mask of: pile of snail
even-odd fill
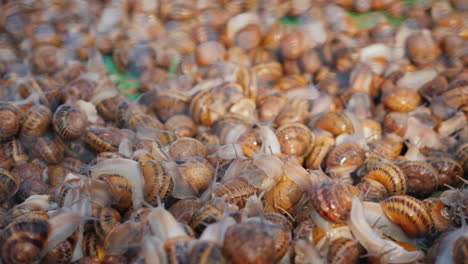
[[[2,0],[0,24],[0,263],[360,263],[468,263],[468,2],[463,0],[417,1],[410,6],[399,0],[102,0]],[[122,96],[104,61],[111,58],[118,70],[139,76],[139,87],[130,92],[143,94],[135,101]],[[373,28],[360,29],[348,12],[377,11]],[[396,28],[388,22],[383,14],[407,19]],[[284,24],[282,18],[288,16],[300,21],[299,25]]]

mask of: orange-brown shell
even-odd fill
[[[354,128],[352,123],[350,119],[344,113],[336,112],[329,112],[324,114],[316,121],[315,126],[331,133],[336,136],[344,133],[349,134],[354,134]]]
[[[240,208],[244,208],[247,198],[258,192],[258,189],[253,186],[246,180],[242,178],[235,178],[220,185],[214,189],[213,194],[216,197],[224,197],[224,200],[229,203],[237,205]]]
[[[410,196],[404,195],[395,195],[381,202],[382,209],[387,217],[394,223],[400,226],[409,237],[421,237],[432,232],[433,222],[429,213],[422,202],[419,200]]]
[[[29,142],[35,138],[43,135],[47,130],[50,124],[52,117],[52,113],[48,107],[41,105],[37,105],[32,107],[28,113],[23,121],[20,133],[21,138],[22,138]]]
[[[351,210],[352,200],[352,196],[358,196],[360,192],[359,189],[351,185],[343,184],[331,183],[326,182],[315,186],[311,195],[311,199],[314,206],[317,211],[320,215],[326,219],[335,223],[341,223],[345,221],[349,216]]]
[[[305,162],[305,165],[307,169],[316,170],[321,168],[321,165],[330,151],[335,145],[335,140],[333,136],[329,135],[318,138],[315,142],[314,145],[310,153]]]
[[[366,178],[376,181],[383,185],[389,195],[405,194],[407,190],[407,180],[406,176],[402,170],[397,166],[391,163],[382,162],[375,165],[370,168],[365,177]]]
[[[20,127],[20,123],[18,110],[12,105],[8,103],[4,102],[0,102],[0,141],[6,141],[12,138],[18,131]]]
[[[55,131],[63,138],[68,140],[72,140],[82,136],[85,131],[87,124],[87,119],[83,113],[77,108],[71,105],[64,104],[59,107],[55,112],[53,118],[53,126]]]
[[[335,264],[358,263],[361,253],[360,247],[357,241],[344,237],[340,237],[340,238],[333,240],[330,245],[330,248],[327,255],[327,259],[328,263]]]
[[[421,98],[419,94],[415,89],[403,88],[397,87],[385,92],[382,99],[384,105],[392,111],[401,112],[410,112],[416,109],[421,103]]]
[[[277,137],[280,144],[281,150],[283,154],[291,155],[295,155],[300,157],[304,157],[308,155],[312,148],[314,143],[314,135],[307,126],[299,123],[294,123],[290,124],[286,124],[278,128],[275,133]]]
[[[174,183],[172,178],[169,172],[159,163],[155,161],[151,160],[140,160],[139,165],[140,169],[145,181],[144,190],[144,194],[145,200],[153,206],[157,206],[159,200],[163,202],[170,196],[174,188]]]

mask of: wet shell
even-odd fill
[[[293,123],[291,124],[287,124],[280,127],[276,130],[276,135],[280,144],[282,153],[289,155],[295,155],[300,157],[304,157],[308,155],[312,148],[314,143],[314,135],[307,126],[297,123]]]
[[[360,192],[359,189],[351,185],[346,184],[330,183],[326,182],[315,186],[313,191],[311,194],[311,200],[315,208],[320,215],[326,219],[335,223],[341,223],[347,220],[349,216],[351,210],[352,200],[352,196],[358,196]]]
[[[369,169],[365,177],[366,178],[376,181],[383,185],[389,195],[404,194],[406,193],[408,187],[407,184],[407,180],[406,176],[403,172],[398,166],[388,163],[383,162],[376,165]]]
[[[349,134],[354,134],[354,128],[352,124],[350,119],[343,113],[335,112],[329,112],[322,115],[315,123],[315,127],[320,128],[331,133],[336,136],[344,133]]]
[[[0,102],[0,141],[6,141],[11,139],[18,131],[20,127],[20,123],[18,110],[12,105],[8,103],[4,102]]]
[[[462,165],[464,171],[467,172],[468,172],[468,142],[467,142],[458,147],[456,152],[455,155],[460,164],[461,165]]]
[[[26,116],[23,122],[20,133],[21,138],[26,140],[26,141],[30,142],[34,139],[43,135],[47,130],[50,124],[52,117],[52,113],[48,107],[41,105],[37,105],[32,107]]]
[[[61,105],[54,114],[53,119],[53,126],[57,134],[59,134],[63,139],[70,140],[76,139],[84,134],[87,124],[87,119],[83,113],[77,108],[70,105]]]
[[[95,260],[99,261],[100,262],[104,259],[105,255],[105,251],[101,243],[97,234],[91,231],[86,231],[88,232],[84,232],[83,236],[82,245],[82,251],[84,256],[88,256]]]
[[[41,252],[46,243],[50,229],[50,227],[47,221],[40,219],[26,217],[28,218],[22,218],[15,221],[8,225],[0,235],[0,242],[1,258],[4,263],[32,263],[38,260]]]
[[[251,70],[255,72],[259,81],[265,83],[276,81],[281,78],[283,74],[283,70],[280,63],[275,61],[268,61],[270,62],[266,62],[255,65]]]
[[[112,121],[116,120],[117,116],[116,115],[118,107],[118,105],[125,99],[119,95],[104,99],[97,104],[96,107],[97,112],[98,111],[99,115],[103,117],[106,120]]]
[[[361,252],[358,242],[348,238],[342,237],[331,242],[330,248],[327,255],[327,259],[328,263],[335,264],[358,263],[360,258]]]
[[[339,176],[343,173],[345,175],[352,172],[364,163],[365,157],[365,152],[358,144],[354,143],[346,143],[335,147],[328,155],[326,162],[326,166],[328,171],[333,175]]]
[[[409,237],[421,237],[431,232],[433,226],[433,222],[429,213],[422,202],[415,198],[405,195],[396,195],[381,202],[381,205],[386,216],[394,223],[400,226]]]
[[[282,93],[274,93],[272,94],[267,96],[260,100],[260,101],[257,108],[259,115],[259,120],[261,121],[265,121],[274,120],[284,106],[286,105],[287,101],[287,97]]]
[[[262,145],[262,139],[259,134],[255,131],[245,132],[239,139],[238,142],[240,145],[242,149],[244,155],[249,158],[253,158],[254,155],[259,153],[261,149]]]
[[[454,263],[459,264],[465,263],[468,257],[468,239],[467,235],[462,237],[458,238],[454,243],[452,251],[452,255],[453,257]]]
[[[385,92],[382,99],[383,102],[386,107],[393,111],[400,112],[410,112],[416,109],[420,105],[421,101],[420,95],[418,93],[415,89],[405,88],[394,88],[390,90]]]
[[[139,166],[142,173],[145,181],[144,192],[144,197],[147,202],[154,206],[157,206],[159,201],[164,202],[171,194],[174,188],[174,183],[172,178],[169,172],[159,163],[155,161],[149,160],[143,160],[139,162]]]

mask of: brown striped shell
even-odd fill
[[[58,135],[60,135],[63,139],[70,140],[76,139],[84,134],[87,124],[87,117],[82,113],[80,109],[71,105],[65,104],[59,107],[55,112],[53,118],[53,125],[54,129]]]
[[[438,187],[443,187],[447,185],[455,187],[462,183],[460,179],[463,177],[464,173],[462,166],[454,159],[450,157],[444,157],[428,156],[425,160],[437,170],[439,174],[438,181]]]
[[[459,108],[467,104],[468,104],[468,78],[464,78],[464,79],[457,80],[450,83],[446,91],[442,94],[442,98],[445,103],[450,106],[454,108]]]
[[[458,147],[455,153],[455,155],[460,164],[461,165],[462,165],[464,172],[468,172],[468,142],[465,142]]]
[[[226,264],[228,263],[224,256],[222,252],[222,248],[217,243],[210,241],[198,241],[192,248],[190,252],[190,263],[209,264],[209,263],[220,264]]]
[[[395,195],[381,202],[382,209],[387,217],[394,223],[400,226],[409,237],[421,237],[430,233],[433,227],[433,222],[427,209],[425,208],[424,203],[417,199],[406,195]]]
[[[336,136],[342,134],[354,134],[354,128],[352,123],[350,119],[344,113],[336,112],[328,112],[319,117],[315,124],[315,127],[320,128],[331,133]]]
[[[302,124],[298,123],[293,123],[289,124],[286,124],[278,128],[275,133],[277,137],[280,144],[282,154],[295,155],[299,157],[304,157],[308,155],[314,145],[314,141],[315,137],[308,127]]]
[[[276,116],[280,113],[281,109],[286,105],[287,101],[287,97],[282,93],[273,93],[271,94],[266,96],[261,99],[258,103],[257,109],[259,116],[259,120],[262,121],[267,121],[274,120]]]
[[[40,137],[34,139],[31,145],[30,151],[32,155],[39,158],[45,162],[49,164],[57,164],[63,159],[64,155],[64,151],[63,147],[54,140],[49,137]]]
[[[119,224],[120,224],[121,220],[121,215],[115,209],[109,208],[102,208],[99,213],[97,217],[98,217],[98,221],[94,221],[94,229],[98,235],[99,236],[103,239],[111,232],[113,228]]]
[[[6,102],[0,102],[0,141],[6,141],[11,139],[18,131],[20,127],[19,113],[17,109],[12,105]]]
[[[327,255],[327,259],[328,263],[333,264],[358,263],[361,254],[361,250],[359,244],[355,241],[351,239],[343,237],[339,237],[341,238],[336,239],[331,242],[329,250]]]
[[[258,189],[251,185],[246,179],[240,178],[236,178],[223,183],[216,187],[213,192],[214,197],[223,197],[226,202],[237,205],[240,208],[244,208],[246,201],[246,199],[256,193]]]
[[[335,140],[333,136],[329,135],[325,135],[325,136],[320,137],[316,140],[312,149],[309,155],[305,161],[305,166],[307,169],[314,170],[320,169],[322,164],[330,150],[332,150],[335,145]]]
[[[70,263],[72,259],[74,250],[77,244],[78,240],[78,232],[76,232],[73,234],[65,240],[59,243],[47,253],[41,261],[41,264],[49,264],[47,263],[53,264],[51,263],[63,264]]]
[[[407,180],[406,176],[402,170],[397,166],[391,163],[382,162],[377,164],[371,168],[370,168],[365,176],[365,178],[378,182],[384,186],[386,190],[389,195],[404,194],[406,193],[408,187],[407,184]]]
[[[0,235],[0,256],[3,263],[31,263],[39,260],[40,253],[46,244],[48,237],[51,228],[46,220],[34,218],[26,217],[14,221],[5,228]]]
[[[12,197],[18,191],[20,183],[20,180],[17,175],[4,169],[0,168],[0,202],[3,202]]]
[[[126,178],[120,175],[116,174],[102,174],[98,176],[98,179],[102,180],[108,183],[110,188],[111,188],[118,198],[113,205],[119,212],[124,212],[130,208],[132,204],[132,187],[130,181]]]
[[[436,190],[439,185],[438,181],[439,177],[438,171],[431,165],[427,162],[423,161],[405,161],[398,164],[398,165],[403,171],[407,178],[408,194],[418,196],[426,196],[430,194]]]
[[[296,183],[288,177],[283,177],[276,185],[276,186],[266,193],[264,198],[265,204],[265,212],[275,212],[280,213],[291,212],[293,208],[298,202],[302,197],[304,193],[303,189]]]
[[[277,115],[274,121],[274,126],[279,127],[287,124],[296,123],[306,123],[310,115],[309,110],[310,105],[309,101],[302,98],[294,98],[289,101]]]
[[[153,109],[156,113],[158,117],[162,122],[166,122],[172,116],[185,113],[190,98],[182,92],[170,91],[162,91],[164,92],[157,93],[154,99]]]
[[[187,199],[180,200],[173,204],[168,210],[180,223],[189,223],[192,217],[198,210],[202,205],[201,202],[195,199],[191,198],[187,198]]]
[[[329,153],[327,157],[326,164],[327,170],[333,175],[340,177],[345,176],[353,171],[363,164],[365,159],[365,151],[356,143],[344,143],[333,148]]]
[[[100,116],[101,116],[106,120],[112,121],[116,120],[117,116],[116,115],[118,107],[118,106],[124,99],[122,96],[118,95],[112,97],[104,99],[101,101],[96,105],[96,109]]]
[[[345,221],[349,216],[351,210],[352,200],[352,196],[358,196],[360,193],[359,189],[351,185],[338,183],[333,183],[325,182],[315,186],[311,194],[311,200],[315,208],[320,215],[326,219],[335,223],[341,223]]]
[[[16,139],[13,139],[9,141],[4,143],[1,148],[1,156],[7,157],[11,159],[12,163],[12,165],[16,165],[20,164],[29,160],[29,158],[20,140]]]
[[[201,234],[207,225],[216,222],[218,217],[222,216],[223,213],[224,212],[213,205],[209,204],[205,204],[196,211],[192,216],[190,220],[189,224],[192,228],[197,234]]]
[[[82,248],[83,255],[89,257],[100,262],[104,259],[106,253],[102,243],[101,243],[97,234],[91,230],[90,231],[86,231],[83,233]]]
[[[118,128],[108,127],[106,128],[87,128],[84,137],[84,143],[91,149],[97,152],[107,152],[105,151],[117,152],[119,147],[122,136]]]
[[[451,223],[448,211],[449,209],[440,199],[436,198],[430,198],[423,200],[423,202],[426,208],[430,215],[433,222],[433,231],[434,233],[438,233],[447,231],[450,227]]]
[[[42,136],[47,130],[50,124],[52,117],[52,113],[48,107],[41,105],[37,105],[32,107],[28,113],[23,121],[20,133],[21,138],[29,142],[38,137]]]
[[[145,182],[144,189],[144,197],[147,202],[154,206],[158,206],[158,201],[164,202],[171,194],[174,188],[174,184],[173,179],[170,173],[166,170],[164,166],[157,162],[152,160],[139,160],[139,166]]]

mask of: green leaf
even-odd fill
[[[297,17],[287,16],[280,19],[280,20],[283,24],[288,25],[295,26],[299,26],[301,24],[300,21],[299,17]]]

